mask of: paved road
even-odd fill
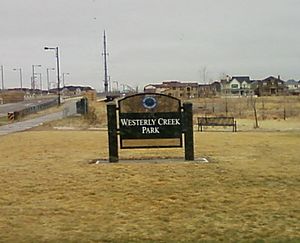
[[[73,101],[69,103],[64,105],[64,110],[59,112],[50,114],[40,117],[33,119],[20,122],[16,122],[8,125],[0,126],[0,136],[2,135],[6,135],[12,133],[28,130],[28,129],[41,125],[42,123],[60,119],[76,114],[76,101]]]
[[[29,107],[36,106],[36,105],[46,103],[55,99],[57,98],[44,98],[42,99],[38,99],[23,101],[24,102],[12,103],[4,104],[0,105],[0,117],[7,116],[7,113],[10,112],[18,111]]]

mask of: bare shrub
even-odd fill
[[[97,116],[95,107],[91,106],[89,106],[88,111],[88,113],[84,115],[85,120],[87,121],[89,125],[96,125],[98,122],[98,116]]]

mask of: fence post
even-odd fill
[[[118,149],[117,130],[117,121],[116,108],[116,104],[113,102],[111,102],[107,104],[107,115],[108,133],[109,153],[109,162],[118,162],[119,158],[118,157]]]
[[[186,102],[183,104],[184,116],[184,123],[185,127],[184,132],[184,136],[185,154],[185,160],[194,160],[194,146],[193,127],[193,118],[192,103]]]

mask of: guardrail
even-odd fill
[[[20,119],[20,118],[30,114],[35,113],[39,111],[47,109],[56,105],[57,105],[57,99],[54,99],[54,100],[44,103],[35,105],[33,106],[28,107],[18,111],[10,112],[8,114],[8,119],[11,120],[16,120]]]
[[[8,120],[12,121],[13,119],[14,121],[14,112],[8,112]]]

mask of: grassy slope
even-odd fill
[[[99,241],[194,241],[198,240],[213,241],[252,241],[258,239],[277,241],[300,240],[300,213],[299,209],[300,191],[299,149],[300,133],[294,132],[243,132],[239,133],[221,132],[195,133],[196,156],[204,156],[214,163],[205,164],[181,162],[167,163],[149,163],[89,164],[88,160],[107,157],[107,132],[65,131],[36,131],[15,134],[1,137],[0,144],[1,157],[0,164],[0,241],[7,242],[65,241],[74,242]],[[122,150],[120,154],[121,158],[142,157],[153,157],[157,150]],[[160,152],[165,156],[183,156],[182,149],[165,149]]]

